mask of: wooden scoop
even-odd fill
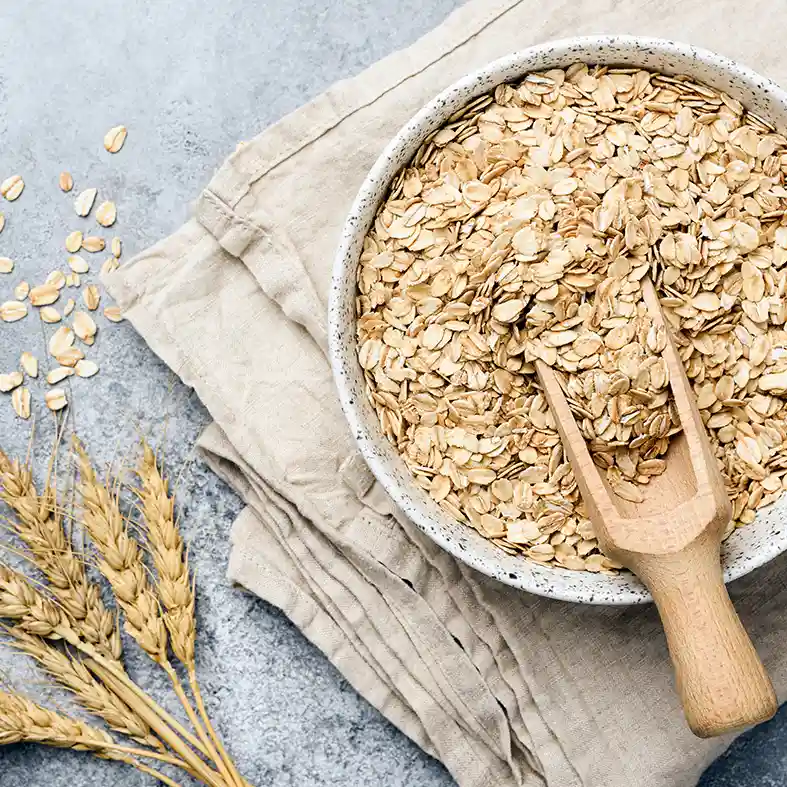
[[[683,431],[672,439],[666,458],[666,471],[641,487],[645,499],[640,503],[632,503],[615,495],[593,461],[556,376],[551,368],[539,360],[537,371],[587,509],[604,552],[637,574],[652,594],[661,616],[676,677],[676,684],[690,729],[700,737],[716,736],[767,720],[776,713],[777,703],[772,684],[726,592],[720,564],[721,537],[732,515],[722,478],[681,361],[674,346],[652,282],[643,282],[643,297],[654,323],[665,326],[668,339],[663,355],[668,367],[671,387]]]

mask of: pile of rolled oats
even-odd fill
[[[469,524],[504,550],[571,569],[608,572],[620,567],[601,553],[533,368],[538,357],[558,370],[580,427],[616,494],[639,501],[643,484],[662,471],[670,437],[679,430],[661,352],[667,338],[651,325],[641,298],[641,280],[650,275],[659,293],[725,477],[735,516],[731,528],[752,522],[756,509],[775,500],[787,485],[787,344],[786,321],[787,247],[787,139],[732,98],[693,80],[629,68],[578,65],[534,74],[473,101],[426,141],[409,165],[398,175],[366,238],[358,270],[357,325],[359,360],[382,428],[422,487],[453,517]]]

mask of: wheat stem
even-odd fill
[[[179,768],[188,772],[188,765],[182,760],[177,757],[163,753],[141,748],[125,746],[112,743],[114,744],[106,744],[105,748],[111,752],[118,752],[123,753],[137,757],[142,757],[162,762]]]
[[[149,775],[158,780],[169,787],[183,787],[181,783],[175,781],[159,771],[141,763],[131,757],[126,758],[121,756],[111,758],[129,764],[141,772]]]
[[[86,666],[95,672],[92,664],[99,665],[115,679],[125,690],[123,694],[119,696],[126,701],[125,697],[129,694],[145,705],[158,718],[159,722],[165,724],[183,738],[196,749],[206,756],[210,756],[199,741],[180,724],[175,718],[159,705],[133,681],[128,676],[125,672],[116,668],[112,662],[104,659],[94,648],[74,637],[72,632],[66,631],[60,631],[58,635],[84,654],[89,657],[90,661],[85,660]],[[99,676],[103,682],[103,677]]]
[[[204,762],[166,725],[162,725],[148,705],[134,695],[124,692],[124,687],[119,678],[107,666],[88,660],[87,664],[104,683],[109,686],[140,714],[170,748],[192,768],[197,775],[211,787],[227,787],[226,783],[220,774],[215,771]]]
[[[248,782],[237,770],[232,759],[226,751],[220,738],[214,728],[206,709],[193,664],[188,669],[189,683],[199,712],[204,722],[208,732],[220,753],[231,769],[235,782],[241,787],[249,787]]]
[[[181,703],[192,725],[219,771],[231,786],[235,779],[209,737],[191,703],[176,672],[169,662],[163,666],[169,677],[176,695]]]

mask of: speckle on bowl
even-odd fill
[[[522,557],[509,556],[467,526],[452,519],[414,484],[407,468],[384,436],[364,392],[364,378],[356,357],[355,322],[355,273],[364,238],[393,177],[411,159],[426,136],[440,127],[448,117],[474,98],[494,89],[499,83],[518,80],[531,71],[565,67],[575,62],[637,66],[670,74],[687,74],[738,99],[748,109],[772,122],[783,133],[787,128],[787,94],[774,83],[747,68],[713,52],[665,40],[627,36],[593,36],[556,41],[518,52],[481,68],[439,94],[400,130],[374,165],[360,189],[344,227],[334,266],[329,312],[329,336],[331,361],[342,407],[363,457],[391,497],[417,526],[450,554],[477,570],[504,583],[540,595],[581,603],[625,605],[648,602],[651,596],[633,574],[610,576],[542,566]],[[759,513],[754,523],[735,531],[722,548],[726,582],[741,577],[787,549],[787,525],[781,525],[787,506],[787,495]]]

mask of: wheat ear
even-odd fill
[[[18,460],[12,461],[0,450],[0,499],[4,500],[17,515],[11,522],[16,532],[28,547],[32,561],[48,580],[52,594],[69,614],[79,634],[94,645],[106,657],[119,661],[122,654],[121,639],[113,616],[102,602],[99,587],[87,579],[84,563],[75,553],[64,531],[59,513],[55,488],[47,482],[42,494],[37,493],[29,466],[22,466]]]
[[[0,563],[0,617],[8,618],[16,621],[21,629],[28,633],[52,639],[61,639],[60,630],[70,626],[64,611],[34,587],[24,575]]]
[[[161,473],[151,446],[143,439],[143,454],[138,469],[140,484],[136,491],[140,500],[143,520],[147,536],[145,543],[156,570],[158,580],[156,586],[159,599],[164,610],[164,618],[170,637],[170,644],[175,655],[186,668],[198,709],[209,738],[201,734],[204,743],[210,747],[215,746],[216,754],[224,763],[238,787],[243,787],[245,783],[215,730],[205,708],[196,675],[195,652],[196,627],[195,612],[195,596],[184,545],[175,516],[174,498],[169,493],[168,482]],[[198,732],[203,731],[197,722],[195,726]]]
[[[25,697],[0,690],[0,743],[6,744],[27,741],[32,741],[63,748],[74,748],[80,750],[101,751],[106,745],[114,742],[109,734],[78,720],[53,712],[37,704]]]
[[[0,690],[0,746],[22,742],[31,742],[50,746],[91,752],[102,758],[125,762],[154,777],[171,787],[182,787],[178,783],[156,770],[137,761],[131,754],[146,754],[133,749],[116,746],[112,738],[102,730],[75,719],[50,711],[25,697]],[[161,757],[166,762],[169,758]]]
[[[12,644],[18,649],[35,659],[50,676],[70,691],[87,711],[103,719],[114,731],[131,738],[143,745],[162,750],[164,745],[152,734],[149,726],[139,715],[95,678],[80,660],[50,644],[41,638],[29,634],[16,627],[6,627],[6,632],[13,640]]]
[[[164,611],[164,620],[170,635],[170,643],[175,656],[186,666],[193,664],[195,659],[195,599],[183,542],[175,520],[174,501],[169,495],[167,482],[161,475],[157,466],[154,452],[147,443],[143,441],[143,455],[138,471],[140,486],[138,490],[147,537],[146,546],[152,558],[158,577],[156,589]]]
[[[149,585],[145,567],[136,541],[129,535],[126,524],[115,498],[105,486],[99,482],[87,455],[79,443],[75,443],[80,473],[78,488],[82,504],[82,522],[100,554],[99,569],[109,581],[119,605],[125,614],[125,629],[153,660],[161,664],[167,659],[167,634],[155,596]]]

